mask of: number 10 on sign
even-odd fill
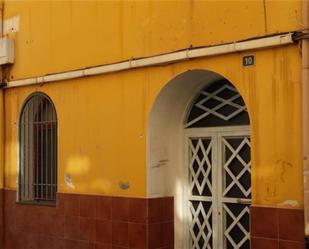
[[[247,55],[249,56],[244,56],[242,60],[242,62],[243,66],[248,67],[246,66],[251,66],[255,65],[255,56],[253,55]]]

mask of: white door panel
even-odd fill
[[[250,148],[250,141],[249,128],[246,126],[239,126],[235,127],[201,128],[186,129],[186,159],[189,179],[187,194],[188,211],[190,214],[190,219],[188,227],[188,248],[193,249],[250,249],[249,212],[249,206],[251,202],[251,171]]]

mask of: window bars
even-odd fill
[[[193,103],[186,123],[184,128],[203,127],[233,126],[240,125],[245,125],[249,124],[249,118],[246,106],[243,99],[236,89],[231,83],[224,79],[222,79],[207,87],[201,91]]]
[[[20,156],[19,169],[19,188],[18,199],[22,202],[42,202],[44,203],[55,202],[57,189],[57,119],[55,109],[49,97],[41,93],[37,93],[30,96],[24,105],[20,116],[19,125],[19,152]]]

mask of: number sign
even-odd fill
[[[245,66],[250,66],[255,65],[255,56],[253,55],[247,55],[249,56],[244,56],[242,61],[243,65],[243,66],[247,67]]]

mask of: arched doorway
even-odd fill
[[[250,249],[249,206],[251,202],[251,171],[249,118],[244,101],[236,89],[225,79],[220,79],[200,91],[193,103],[185,124],[185,166],[187,170],[187,204],[189,216],[188,229],[188,249],[211,249],[215,248],[232,249]]]
[[[236,89],[227,79],[216,73],[205,70],[192,70],[181,74],[170,81],[159,93],[153,105],[149,118],[147,141],[148,145],[147,156],[147,191],[150,198],[170,196],[174,196],[174,212],[175,248],[184,249],[246,249],[250,249],[249,220],[249,207],[251,200],[250,153],[249,119],[245,103]]]

